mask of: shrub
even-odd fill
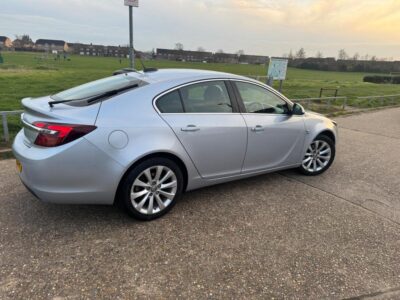
[[[379,84],[388,84],[386,83],[400,84],[400,76],[396,76],[380,75],[369,75],[364,77],[363,81],[366,82],[374,83]]]

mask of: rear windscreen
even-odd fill
[[[128,74],[120,74],[122,75],[113,76],[101,79],[84,84],[61,92],[51,96],[52,99],[56,101],[73,100],[86,100],[112,91],[121,90],[125,90],[128,88],[132,87],[132,89],[147,85],[147,83],[139,79]]]

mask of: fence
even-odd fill
[[[395,95],[374,96],[369,96],[357,97],[355,103],[356,106],[358,104],[359,107],[369,107],[382,106],[395,105],[399,105],[400,103],[400,94],[393,94]]]
[[[9,142],[10,138],[7,116],[12,115],[17,115],[22,113],[23,111],[21,110],[17,110],[19,111],[0,111],[0,115],[2,116],[3,137],[5,142]]]
[[[314,104],[313,106],[325,107],[329,112],[334,106],[336,110],[345,110],[347,104],[348,98],[344,96],[338,97],[340,96],[337,97],[326,97],[310,98],[306,98],[292,99],[293,102],[296,102],[304,105],[306,109],[308,109],[312,108],[312,104]]]
[[[393,94],[395,95],[372,96],[355,97],[351,99],[345,96],[331,97],[306,98],[292,99],[292,101],[302,104],[307,109],[308,109],[323,113],[331,113],[343,111],[355,111],[373,107],[379,107],[400,105],[400,94]],[[6,143],[10,141],[10,135],[7,116],[16,115],[23,113],[22,109],[15,111],[0,111],[0,114],[2,118],[3,137],[0,141],[5,141]],[[266,76],[258,76],[258,81],[261,77],[266,78]]]

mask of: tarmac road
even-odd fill
[[[19,181],[15,171],[15,160],[0,161],[0,299],[80,299],[207,298],[254,299],[258,298],[319,299],[339,299],[359,296],[395,299],[400,297],[400,108],[339,118],[340,136],[336,161],[329,171],[318,177],[304,177],[292,171],[271,174],[187,193],[169,214],[158,220],[147,223],[134,221],[116,208],[100,206],[61,206],[42,203],[29,194]]]

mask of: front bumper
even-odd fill
[[[38,198],[46,202],[69,204],[113,204],[116,191],[121,177],[124,171],[123,167],[100,150],[84,138],[79,139],[73,142],[58,147],[50,148],[46,148],[34,146],[30,147],[25,144],[23,130],[16,136],[13,146],[13,150],[15,157],[22,163],[22,171],[19,175],[25,186]]]

